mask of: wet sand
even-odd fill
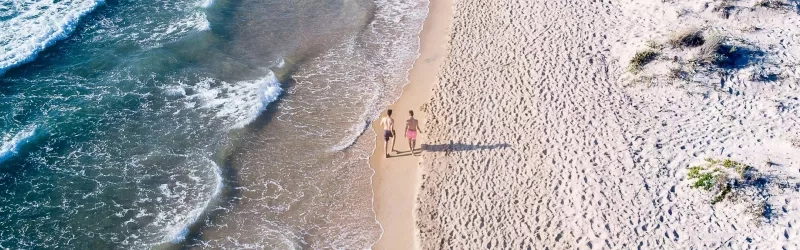
[[[409,73],[409,81],[398,101],[388,107],[394,110],[395,128],[398,137],[395,147],[400,153],[392,153],[389,159],[384,157],[383,131],[379,124],[380,118],[373,123],[373,128],[378,136],[375,150],[370,160],[370,165],[376,171],[373,177],[374,207],[377,218],[383,229],[382,237],[373,247],[373,249],[418,249],[419,243],[415,221],[416,198],[421,178],[420,152],[415,156],[410,154],[407,140],[403,135],[405,121],[408,117],[408,110],[413,110],[423,132],[418,134],[417,148],[427,140],[427,114],[419,108],[430,100],[431,91],[437,80],[438,70],[447,53],[452,13],[452,2],[448,0],[431,0],[429,7],[429,12],[420,35],[420,54]]]

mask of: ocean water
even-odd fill
[[[262,1],[244,0],[0,0],[0,248],[29,249],[159,249],[182,248],[237,249],[368,248],[382,235],[372,209],[371,170],[366,162],[374,147],[374,136],[367,126],[383,106],[398,96],[418,49],[418,34],[427,11],[426,0],[344,0],[332,1],[286,0]]]

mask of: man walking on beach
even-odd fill
[[[389,156],[389,146],[388,142],[391,137],[392,140],[392,151],[396,151],[394,149],[394,143],[396,142],[395,135],[394,124],[394,120],[395,119],[391,118],[392,112],[390,108],[387,112],[387,116],[383,117],[381,120],[381,126],[382,126],[384,130],[385,152],[385,157],[388,158]]]
[[[418,120],[415,119],[413,110],[409,110],[409,112],[410,118],[407,120],[405,130],[405,136],[408,140],[409,147],[412,154],[412,155],[416,155],[414,149],[415,151],[416,140],[417,136],[417,132],[422,133],[422,132],[419,127]]]

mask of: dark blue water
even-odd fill
[[[266,152],[295,152],[305,148],[303,136],[288,135],[281,141],[255,143],[265,130],[280,131],[270,120],[293,121],[283,125],[295,129],[331,122],[303,117],[293,112],[320,106],[350,108],[327,133],[331,145],[319,149],[304,166],[327,170],[345,156],[350,163],[364,161],[365,146],[358,155],[344,152],[363,131],[363,121],[371,119],[385,94],[374,82],[372,68],[407,66],[411,53],[395,49],[416,50],[415,29],[390,28],[388,24],[416,27],[422,18],[402,21],[403,11],[420,10],[421,4],[394,10],[397,3],[374,3],[370,1],[276,1],[95,0],[13,0],[0,2],[0,206],[0,246],[10,248],[76,248],[81,249],[150,248],[174,245],[245,248],[282,247],[273,241],[261,241],[245,228],[235,229],[237,210],[257,216],[270,209],[246,204],[242,199],[257,198],[264,204],[282,197],[261,193],[256,197],[246,197],[244,189],[249,186],[295,190],[309,188],[309,178],[287,175],[291,170],[282,168],[310,156],[282,153],[254,162],[235,158],[244,146]],[[293,209],[271,214],[252,228],[270,228],[293,235],[307,227],[322,227],[314,223],[284,228],[274,224],[287,214],[321,208],[308,202],[332,195],[324,191],[302,198],[292,197]],[[364,212],[355,213],[365,226],[353,225],[336,230],[353,231],[348,227],[360,227],[370,235],[349,243],[330,235],[314,235],[313,241],[362,248],[375,240],[376,230],[370,207],[361,206]],[[245,174],[255,165],[274,174],[253,179]],[[371,200],[363,177],[354,199]],[[326,85],[325,94],[300,94],[317,84]],[[376,41],[396,36],[410,41],[393,45]],[[371,65],[358,62],[372,58],[365,52],[386,57]],[[320,190],[341,188],[343,184],[334,181]],[[367,66],[356,71],[337,62]],[[352,80],[336,82],[337,74],[351,76]],[[238,239],[259,244],[227,244]],[[403,75],[403,68],[386,74]],[[319,96],[332,99],[314,103]],[[299,241],[312,241],[300,233]],[[327,72],[318,77],[308,72]],[[361,170],[351,175],[367,176]],[[307,223],[304,218],[292,218]]]

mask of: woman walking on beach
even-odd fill
[[[389,156],[389,144],[388,142],[391,137],[392,140],[392,151],[396,151],[394,149],[394,143],[396,142],[395,135],[394,124],[394,120],[395,119],[391,118],[392,112],[390,108],[387,112],[387,116],[382,118],[381,122],[381,126],[382,126],[384,130],[385,152],[385,157],[388,158]]]
[[[416,155],[414,149],[415,151],[416,140],[417,136],[417,132],[418,130],[421,134],[422,133],[421,129],[419,127],[418,120],[415,119],[413,110],[409,110],[409,113],[410,117],[406,122],[405,132],[405,136],[408,140],[409,147],[412,154],[412,155]]]

